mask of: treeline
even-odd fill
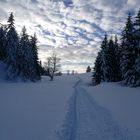
[[[7,74],[7,78],[11,80],[14,80],[19,78],[23,80],[28,80],[35,81],[40,79],[41,77],[41,69],[42,69],[38,58],[38,54],[37,39],[35,33],[34,36],[29,36],[26,31],[26,29],[24,26],[20,35],[16,32],[15,23],[14,17],[12,12],[9,17],[6,25],[0,25],[0,61],[3,61],[7,66],[6,70]]]
[[[140,9],[136,17],[132,17],[130,13],[129,14],[124,28],[122,32],[120,43],[118,43],[117,35],[116,37],[115,35],[115,40],[112,36],[109,40],[107,35],[106,34],[101,44],[101,49],[98,54],[96,59],[93,71],[92,81],[94,85],[100,84],[102,81],[109,82],[113,82],[122,81],[123,84],[132,87],[140,86]]]

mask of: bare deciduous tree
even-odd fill
[[[53,81],[55,74],[60,71],[60,66],[61,68],[60,61],[60,57],[59,59],[55,53],[54,53],[49,57],[48,57],[46,62],[45,63],[45,68],[47,72],[47,74],[50,78],[50,81]]]

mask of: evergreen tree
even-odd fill
[[[39,64],[38,54],[37,39],[36,35],[35,33],[33,37],[32,35],[30,42],[31,47],[31,51],[30,49],[32,55],[30,59],[31,59],[32,67],[32,71],[31,69],[32,73],[32,79],[38,79],[38,81],[41,77],[41,70],[42,70],[40,62]]]
[[[93,70],[94,68],[93,73],[93,80],[92,80],[94,84],[98,84],[102,81],[106,81],[109,82],[111,78],[110,75],[111,77],[110,72],[110,66],[109,62],[110,64],[109,55],[109,49],[107,35],[105,35],[103,42],[102,40],[101,48],[100,52],[99,52],[97,57],[95,61],[95,64]]]
[[[1,26],[0,29],[0,60],[4,61],[6,58],[6,32],[3,26]]]
[[[108,82],[115,82],[116,80],[116,75],[115,77],[116,72],[115,74],[116,70],[116,65],[115,50],[114,42],[112,38],[113,37],[111,37],[108,43],[107,54],[106,53],[107,61],[106,59],[108,66]]]
[[[123,45],[127,46],[128,45],[129,47],[130,44],[134,44],[134,33],[133,35],[134,31],[134,24],[133,23],[131,14],[129,13],[126,23],[124,30],[122,32],[122,40],[124,44]]]
[[[17,78],[18,74],[19,74],[18,63],[18,52],[19,42],[19,38],[16,30],[14,24],[14,17],[12,13],[11,13],[9,18],[8,21],[7,36],[6,34],[7,39],[6,46],[6,61],[8,65],[7,70],[7,75],[9,79],[13,79]]]
[[[112,37],[108,42],[107,35],[105,37],[101,45],[101,49],[96,59],[94,68],[93,77],[93,82],[94,84],[98,84],[102,81],[108,81],[106,82],[114,81],[112,82],[123,80],[123,83],[126,85],[135,87],[136,86],[140,86],[140,9],[133,23],[132,18],[130,13],[129,13],[125,27],[122,33],[122,41],[121,45],[118,44],[118,40],[116,35],[115,37],[115,41],[112,40]]]
[[[135,17],[134,26],[134,34],[136,45],[135,43],[136,49],[136,53],[135,56],[136,54],[136,59],[134,67],[135,77],[136,81],[134,86],[140,86],[140,11],[139,9],[137,16]]]
[[[41,70],[38,59],[37,41],[36,35],[32,36],[34,37],[29,38],[28,34],[26,33],[26,29],[27,28],[23,27],[21,35],[19,51],[19,55],[18,56],[20,61],[19,64],[22,78],[25,80],[28,79],[32,81],[35,81],[40,79],[41,73],[40,75],[41,71]]]
[[[134,32],[135,40],[137,44],[140,44],[140,11],[139,9],[137,16],[135,18],[134,25],[134,29],[135,31]]]
[[[90,66],[89,65],[86,70],[87,73],[92,71],[91,70]]]
[[[14,18],[13,13],[11,13],[8,19],[8,25],[4,26],[0,26],[0,60],[5,61],[7,65],[7,73],[8,79],[14,80],[12,79],[15,79],[15,81],[18,77],[23,79],[24,80],[30,80],[35,81],[40,79],[41,77],[41,72],[42,74],[44,70],[39,62],[38,55],[37,40],[36,35],[29,37],[29,36],[26,31],[26,29],[27,28],[23,27],[20,39],[15,28]]]
[[[120,73],[119,56],[119,46],[117,41],[117,37],[115,37],[115,43],[112,38],[112,36],[108,42],[107,35],[105,35],[105,37],[101,45],[101,49],[96,59],[93,73],[93,80],[92,80],[94,84],[99,84],[101,81],[112,82],[120,81],[121,79]]]
[[[113,82],[120,81],[120,69],[118,57],[119,53],[118,52],[118,48],[117,37],[115,37],[115,43],[112,38],[113,37],[111,37],[108,44],[108,55],[107,53],[108,60],[107,58],[109,66],[109,70],[110,74],[108,75],[110,75],[108,81]]]
[[[116,34],[115,37],[114,45],[115,49],[115,55],[114,53],[115,57],[114,55],[115,59],[115,63],[116,62],[114,66],[115,68],[115,73],[114,71],[115,74],[116,79],[115,77],[116,80],[114,81],[121,81],[122,79],[122,77],[120,65],[121,52],[121,48],[118,42],[118,39]]]
[[[105,37],[101,45],[101,66],[102,76],[102,80],[108,82],[116,81],[117,80],[115,76],[116,66],[115,50],[114,42],[113,41],[111,36],[111,38],[108,42],[107,35],[105,35]]]
[[[15,28],[14,24],[16,23],[14,23],[15,19],[14,21],[14,16],[12,12],[11,12],[7,22],[8,22],[8,23],[7,29]]]
[[[102,75],[101,66],[101,53],[99,52],[94,64],[93,72],[92,81],[93,85],[101,84],[100,83],[102,79]]]
[[[107,35],[105,35],[105,37],[101,45],[101,64],[102,78],[103,81],[109,81],[110,78],[109,77],[110,72],[109,69],[109,65],[108,61],[109,63],[108,58],[108,42]]]
[[[134,86],[140,86],[140,53],[137,57],[135,64],[135,75],[136,81]]]
[[[120,63],[123,78],[123,82],[125,85],[134,86],[136,81],[136,77],[135,73],[134,66],[136,59],[136,52],[137,52],[135,44],[134,33],[134,26],[133,24],[131,15],[129,13],[127,20],[126,25],[123,31],[122,36],[122,49],[123,47],[121,54],[122,52],[121,56],[122,54],[121,61],[121,65]]]
[[[30,64],[29,63],[30,60],[28,56],[29,56],[28,53],[29,53],[28,51],[30,46],[29,37],[27,33],[26,34],[26,29],[27,28],[23,27],[21,34],[20,44],[18,56],[19,63],[20,75],[24,80],[29,79],[29,77],[30,73],[28,69],[29,69]],[[32,55],[31,53],[30,55]]]

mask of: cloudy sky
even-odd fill
[[[122,28],[123,28],[126,16],[130,10],[132,14],[135,14],[138,10],[140,4],[140,0],[0,0],[0,22],[6,22],[10,12],[13,12],[15,16],[17,30],[20,32],[22,27],[25,25],[28,31],[28,33],[32,35],[35,31],[38,38],[39,52],[39,56],[42,61],[47,57],[53,52],[57,53],[61,59],[62,67],[63,70],[71,70],[84,71],[88,65],[93,65],[96,56],[99,49],[99,44],[105,33],[112,34],[120,34]]]

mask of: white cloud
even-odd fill
[[[63,69],[76,69],[81,71],[86,69],[86,65],[93,63],[99,49],[99,44],[102,38],[106,32],[113,34],[119,34],[124,24],[128,11],[130,10],[134,12],[138,10],[140,4],[139,0],[114,0],[116,1],[108,0],[13,0],[0,0],[0,22],[2,21],[6,22],[10,12],[14,12],[15,17],[16,21],[17,30],[21,31],[21,27],[25,25],[30,35],[36,32],[38,38],[39,44],[39,53],[40,58],[44,61],[47,56],[53,51],[57,52],[62,59]]]

